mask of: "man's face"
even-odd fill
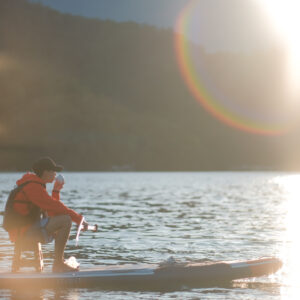
[[[46,183],[52,183],[54,180],[56,176],[56,172],[52,170],[45,170],[43,173],[42,177],[40,178]]]

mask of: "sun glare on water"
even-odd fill
[[[300,20],[299,16],[300,8],[300,0],[256,0],[263,8],[266,12],[269,17],[272,24],[276,31],[279,35],[281,40],[286,45],[286,49],[289,55],[289,68],[291,88],[295,94],[299,93],[300,89],[300,37],[299,33],[300,27]]]
[[[284,233],[282,237],[283,243],[281,254],[284,265],[283,264],[282,281],[282,286],[281,290],[282,300],[296,300],[300,299],[300,262],[299,258],[300,248],[300,175],[291,175],[276,178],[275,182],[279,185],[285,199],[282,214]]]

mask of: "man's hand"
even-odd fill
[[[88,229],[88,223],[85,221],[83,221],[82,226],[83,226],[82,231],[87,231]]]

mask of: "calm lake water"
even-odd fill
[[[281,258],[284,263],[283,269],[275,275],[236,282],[227,288],[185,289],[166,293],[148,292],[105,291],[94,289],[44,290],[32,292],[20,293],[8,290],[0,290],[0,299],[123,299],[300,299],[300,264],[299,260],[300,246],[300,175],[287,173],[239,172],[201,172],[197,173],[65,173],[66,184],[61,194],[61,199],[66,205],[83,214],[89,223],[99,225],[100,229],[97,233],[88,232],[81,234],[78,247],[75,243],[75,225],[66,249],[66,257],[75,255],[83,267],[105,265],[149,263],[160,263],[171,256],[180,261],[229,260],[258,258],[264,256],[275,256]],[[0,270],[9,270],[13,249],[5,231],[0,228]],[[0,210],[2,210],[8,194],[21,174],[15,173],[0,173]],[[51,268],[53,244],[43,247],[47,271]]]

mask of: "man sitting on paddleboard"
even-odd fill
[[[53,265],[53,272],[61,272],[76,271],[77,269],[66,264],[64,260],[64,252],[71,228],[72,221],[79,225],[83,217],[63,204],[60,200],[60,190],[63,188],[64,182],[56,180],[53,187],[52,196],[47,193],[46,184],[54,181],[56,176],[56,172],[62,171],[63,167],[56,164],[51,158],[46,157],[40,159],[33,164],[32,169],[34,173],[29,172],[24,175],[21,179],[16,182],[18,186],[24,185],[14,198],[13,210],[22,217],[25,216],[29,217],[26,225],[19,228],[14,228],[9,231],[10,240],[14,242],[19,234],[27,238],[39,241],[43,243],[47,243],[55,239],[55,257]],[[83,222],[84,227],[88,225],[86,222]]]

